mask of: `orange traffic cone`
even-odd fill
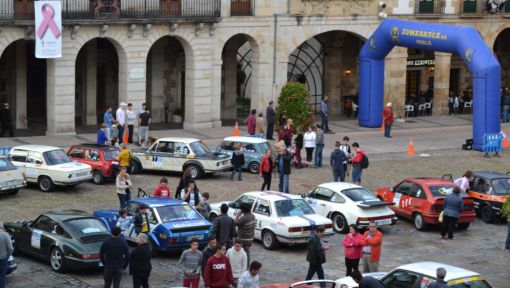
[[[408,150],[407,155],[412,156],[416,155],[415,154],[414,150],[414,146],[412,136],[409,141]]]
[[[508,139],[508,136],[504,133],[502,131],[503,137],[502,147],[506,148],[510,147]]]
[[[129,132],[127,125],[126,126],[124,129],[123,138],[122,138],[123,140],[123,144],[124,142],[127,146],[129,138],[129,136],[128,138]]]
[[[238,121],[236,121],[235,124],[234,132],[234,136],[239,136],[239,132]]]
[[[380,131],[384,131],[384,121],[383,119],[382,124],[380,128]]]

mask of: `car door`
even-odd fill
[[[43,157],[41,153],[36,151],[29,151],[28,154],[26,164],[26,173],[27,177],[31,177],[34,181],[37,181],[37,178],[41,175],[45,175],[52,176],[48,174],[48,170],[45,164],[44,165]]]
[[[255,202],[254,201],[253,212],[257,220],[257,224],[255,228],[255,238],[257,239],[261,239],[261,232],[264,227],[272,227],[272,220],[271,222],[272,211],[270,203],[268,200],[257,198]]]
[[[482,207],[485,201],[486,201],[491,197],[487,194],[490,190],[490,185],[488,179],[482,177],[476,176],[475,176],[473,180],[470,184],[469,196],[473,197],[475,208],[476,209],[478,209]]]
[[[29,180],[33,181],[33,177],[29,177],[33,175],[27,175],[26,172],[26,164],[28,153],[28,151],[24,150],[19,150],[13,149],[13,150],[10,155],[10,159],[13,164],[18,167],[18,168],[23,174],[27,178],[27,182]]]
[[[310,204],[317,214],[321,215],[325,217],[328,215],[331,203],[330,200],[334,193],[332,190],[325,188],[321,187],[317,187],[309,194],[308,199],[308,203]]]
[[[49,253],[49,249],[50,245],[53,241],[52,231],[54,231],[56,222],[46,215],[42,215],[37,219],[30,225],[28,230],[23,241],[25,245],[26,251],[35,256],[45,259]]]
[[[423,207],[425,207],[425,202],[427,201],[425,191],[421,185],[414,183],[413,183],[410,188],[409,190],[408,199],[407,203],[405,203],[406,207],[405,212],[407,217],[411,217],[413,212],[418,211],[422,211]]]
[[[418,285],[421,281],[422,275],[415,272],[404,270],[396,270],[383,277],[380,281],[384,287],[391,288],[415,288],[419,287]]]
[[[393,210],[400,215],[405,216],[407,216],[411,214],[408,210],[408,202],[410,201],[409,196],[409,192],[412,187],[414,183],[408,181],[404,181],[397,185],[394,189],[394,195],[392,201],[395,203],[393,207]]]
[[[242,203],[247,203],[252,207],[255,200],[255,197],[246,195],[243,195],[238,198],[232,202],[228,204],[230,209],[228,211],[228,215],[231,217],[235,218],[240,211],[241,202]]]
[[[134,218],[137,213],[138,213],[140,206],[138,203],[134,202],[129,202],[125,208],[129,216]],[[135,242],[136,238],[136,234],[134,230],[134,223],[131,223],[131,224],[128,229],[125,230],[124,233],[125,238]]]
[[[144,169],[172,171],[170,161],[174,154],[174,143],[170,141],[159,141],[148,151],[143,165]]]

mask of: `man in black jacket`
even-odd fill
[[[132,252],[130,257],[129,274],[132,275],[134,288],[140,288],[138,287],[148,288],[149,286],[148,282],[152,268],[151,261],[151,253],[149,245],[149,237],[143,233],[138,235],[136,240],[138,245]]]
[[[215,235],[219,242],[220,243],[226,243],[228,250],[233,244],[233,239],[235,235],[235,228],[234,219],[227,215],[229,207],[225,202],[220,206],[221,215],[214,220],[213,227]]]
[[[267,133],[266,138],[269,140],[274,140],[273,136],[274,128],[275,121],[276,115],[275,111],[273,107],[273,101],[270,101],[268,107],[267,106],[266,111]]]
[[[204,277],[205,268],[208,260],[210,257],[216,253],[217,240],[216,237],[210,237],[208,240],[208,245],[202,250],[202,254],[201,273],[202,277]]]
[[[279,191],[282,192],[289,193],[290,182],[291,166],[291,161],[293,157],[291,153],[287,151],[285,145],[283,145],[278,148],[277,165],[277,170],[279,174],[279,180],[280,178],[279,187]]]
[[[101,261],[104,266],[104,280],[105,282],[104,287],[107,288],[111,287],[112,283],[114,288],[120,287],[120,283],[121,279],[122,271],[126,269],[128,265],[129,261],[129,250],[126,241],[120,238],[121,231],[121,227],[112,227],[112,237],[104,241],[101,246],[99,255]]]
[[[308,251],[306,260],[309,262],[309,267],[307,275],[305,280],[311,280],[316,272],[319,280],[324,279],[324,273],[323,269],[322,264],[326,262],[325,251],[329,249],[329,245],[324,243],[325,242],[321,239],[324,234],[324,227],[319,226],[308,242]],[[321,282],[321,288],[323,285]]]
[[[358,271],[360,270],[354,270],[351,274],[352,279],[357,283],[359,284],[359,288],[385,288],[378,280],[373,277],[369,276],[362,276],[361,272]]]
[[[0,110],[0,118],[1,130],[0,137],[4,137],[5,132],[8,131],[9,133],[9,137],[14,137],[12,121],[11,115],[11,111],[8,102],[5,102],[4,105],[3,109]]]
[[[333,174],[334,182],[338,182],[339,179],[341,183],[345,181],[345,175],[346,173],[345,169],[344,164],[347,160],[347,156],[345,154],[340,148],[341,145],[339,141],[336,141],[335,145],[335,149],[332,152],[330,158],[330,165],[332,169]]]
[[[444,280],[446,276],[446,271],[444,268],[440,267],[436,269],[436,278],[437,278],[435,282],[430,282],[432,283],[428,284],[427,288],[447,288],[448,286],[447,282]]]
[[[233,167],[232,173],[230,178],[233,180],[236,172],[237,174],[238,172],[238,180],[241,181],[242,179],[242,168],[245,163],[244,154],[241,149],[241,145],[239,144],[235,144],[235,150],[232,155],[231,163]]]

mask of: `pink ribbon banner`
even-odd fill
[[[62,40],[63,36],[62,31],[62,2],[60,1],[48,0],[50,1],[34,1],[35,27],[35,35],[36,49],[35,54],[36,58],[44,59],[53,58],[58,58],[62,57]]]
[[[59,37],[61,33],[54,20],[55,12],[54,7],[49,4],[44,4],[42,7],[42,12],[43,20],[39,26],[39,28],[37,32],[38,37],[42,39],[44,36],[47,30],[50,29],[55,38]]]

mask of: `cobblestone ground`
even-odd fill
[[[436,228],[423,232],[416,231],[408,221],[401,219],[397,225],[383,230],[384,240],[380,271],[387,271],[401,264],[427,260],[436,261],[460,266],[483,274],[496,287],[509,287],[510,275],[507,270],[510,265],[510,254],[502,249],[506,233],[506,224],[485,224],[479,219],[465,231],[457,232],[457,241],[441,241]],[[430,158],[410,157],[399,154],[381,154],[370,156],[370,166],[363,174],[363,184],[369,189],[384,186],[391,186],[405,177],[415,177],[419,176],[438,177],[445,173],[451,173],[455,176],[462,174],[466,169],[477,170],[492,170],[505,172],[510,170],[510,155],[504,153],[502,158],[485,159],[477,152],[453,150],[433,151]],[[96,209],[116,207],[118,203],[113,182],[103,185],[83,184],[71,189],[59,189],[55,192],[44,194],[33,187],[20,191],[17,195],[0,197],[0,220],[5,221],[31,219],[35,217],[41,212],[52,209],[80,209],[90,212]],[[46,263],[20,256],[18,258],[19,267],[16,273],[8,277],[7,287],[100,287],[102,283],[101,273],[97,271],[76,271],[65,274],[54,273]],[[306,250],[303,246],[293,247],[282,247],[276,251],[268,251],[263,249],[259,242],[253,248],[252,259],[261,261],[263,265],[261,284],[289,282],[296,280],[303,280],[306,275],[307,265],[305,260]],[[231,182],[227,174],[208,176],[198,181],[201,192],[210,192],[212,202],[233,199],[243,192],[259,189],[262,182],[260,176],[245,173],[242,181]],[[178,255],[164,255],[153,260],[153,272],[150,280],[152,287],[169,287],[180,286],[179,270],[177,266]],[[291,177],[291,192],[297,194],[311,190],[317,184],[332,180],[330,168],[317,168],[293,169]],[[333,247],[327,254],[327,262],[324,267],[327,278],[335,279],[343,276],[345,272],[342,244],[343,235],[335,235],[329,239]],[[171,187],[175,189],[180,175],[144,173],[134,176],[134,185],[151,191],[162,176],[169,177]],[[125,272],[122,283],[123,287],[131,287],[130,279]],[[277,187],[276,174],[273,180],[273,189]]]

